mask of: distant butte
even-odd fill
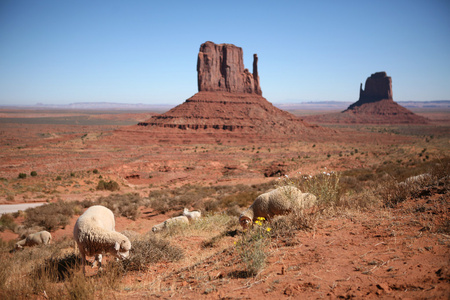
[[[360,96],[358,101],[350,105],[346,110],[341,113],[336,113],[312,116],[307,116],[304,119],[310,122],[325,123],[343,123],[376,124],[427,124],[429,120],[415,114],[409,110],[401,106],[393,100],[392,81],[391,77],[387,76],[386,72],[376,72],[366,79],[364,90],[360,84]]]
[[[152,117],[144,122],[122,130],[147,133],[159,142],[180,140],[184,143],[199,142],[216,142],[222,139],[240,141],[247,143],[254,141],[275,141],[291,139],[295,137],[302,140],[319,140],[318,132],[330,132],[330,130],[306,123],[301,119],[285,111],[279,109],[263,98],[258,73],[258,56],[254,55],[252,74],[244,68],[242,48],[229,44],[215,44],[211,42],[206,42],[200,46],[197,63],[198,87],[198,92],[183,103],[163,114]]]

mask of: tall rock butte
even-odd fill
[[[419,116],[402,106],[401,106],[393,100],[392,83],[391,77],[387,76],[386,72],[376,72],[366,79],[364,91],[361,83],[360,88],[360,96],[359,100],[348,107],[348,109],[343,112],[352,115],[356,118],[368,123],[393,124],[424,124],[428,122],[426,118]]]
[[[305,117],[306,121],[321,123],[358,123],[362,124],[366,123],[371,124],[424,124],[429,123],[427,119],[421,116],[415,114],[406,108],[401,106],[393,100],[392,81],[391,77],[387,76],[386,72],[376,72],[366,79],[364,90],[361,82],[359,100],[349,106],[346,110],[341,113],[336,113]]]
[[[249,70],[244,68],[243,57],[243,49],[231,44],[217,44],[209,41],[201,45],[198,57],[197,65],[198,79],[198,92],[207,91],[239,93],[245,93],[263,95],[260,87],[257,66],[258,59],[257,54],[254,54],[253,69],[253,73],[250,73]]]
[[[360,96],[358,101],[351,105],[350,105],[348,109],[351,109],[356,106],[360,106],[367,103],[371,103],[383,100],[389,100],[393,101],[392,85],[392,81],[391,77],[387,76],[386,72],[378,72],[373,74],[368,78],[366,80],[365,85],[365,89],[363,90],[361,82],[360,89]]]
[[[287,140],[296,137],[303,140],[317,140],[321,138],[316,132],[329,132],[330,130],[306,123],[301,119],[274,106],[263,97],[260,85],[257,65],[258,59],[257,55],[253,55],[253,73],[244,68],[242,48],[229,44],[215,44],[211,42],[206,42],[200,46],[197,63],[198,85],[198,92],[183,103],[160,115],[155,116],[130,128],[123,130],[138,132],[151,132],[150,137],[160,142],[176,142],[181,140],[182,143],[215,142],[226,139],[230,141],[247,144],[251,142]]]

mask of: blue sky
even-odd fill
[[[263,96],[274,103],[335,100],[340,101],[356,101],[359,96],[359,87],[373,72],[384,71],[392,77],[394,101],[450,100],[450,0],[417,1],[413,0],[339,1],[249,1],[170,1],[98,1],[0,0],[0,105],[67,104],[77,102],[102,102],[164,104],[179,104],[197,92],[196,62],[200,45],[206,41],[234,44],[244,49],[244,65],[251,70],[253,53],[257,53],[259,58],[258,66]]]

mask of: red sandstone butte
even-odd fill
[[[346,110],[341,113],[337,113],[304,117],[304,119],[310,122],[325,123],[347,123],[370,124],[424,124],[429,123],[427,119],[421,116],[415,114],[406,108],[401,106],[393,100],[392,81],[391,77],[387,76],[386,72],[378,72],[371,75],[365,82],[365,88],[363,91],[361,83],[360,90],[360,97],[358,101],[350,105]]]
[[[215,44],[211,42],[207,42],[201,45],[198,57],[197,69],[198,75],[198,92],[183,103],[163,114],[155,116],[137,125],[122,130],[138,132],[148,132],[150,136],[160,142],[174,142],[181,139],[184,143],[217,141],[225,138],[247,142],[256,141],[274,141],[282,139],[291,139],[296,137],[303,140],[318,140],[317,132],[330,132],[330,130],[306,123],[301,119],[285,111],[278,109],[263,97],[259,82],[257,66],[257,54],[254,55],[253,74],[244,68],[242,48],[229,44]]]

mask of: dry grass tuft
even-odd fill
[[[163,261],[171,262],[179,260],[184,257],[184,253],[182,249],[176,246],[171,245],[169,241],[163,239],[153,235],[152,232],[148,234],[131,241],[133,246],[130,255],[129,259],[123,261],[123,267],[125,271],[144,271],[148,269],[151,264]]]

